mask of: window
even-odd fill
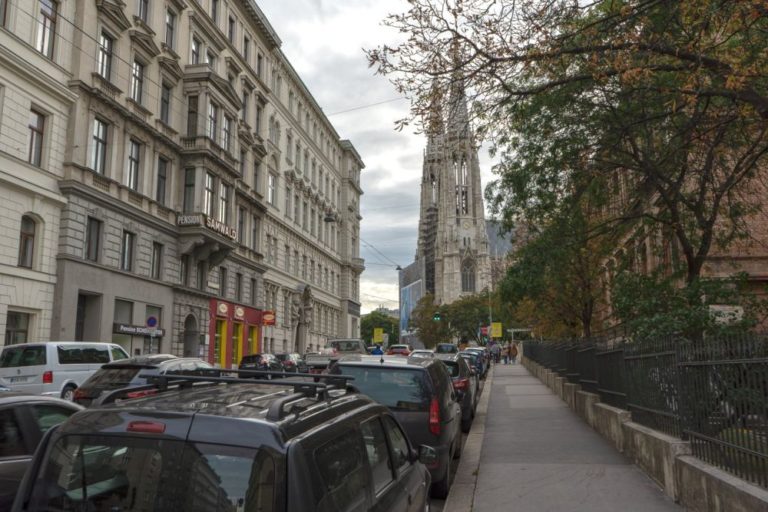
[[[230,191],[230,186],[224,183],[225,182],[220,182],[219,193],[219,203],[218,220],[225,224],[229,224],[229,213]]]
[[[294,203],[294,222],[298,224],[300,221],[300,211],[301,205],[298,194],[295,194],[293,199]]]
[[[383,419],[384,426],[389,438],[392,452],[393,464],[395,470],[398,474],[408,468],[409,463],[409,455],[410,451],[407,439],[403,432],[393,419],[389,416],[384,416]]]
[[[239,167],[239,172],[241,176],[244,176],[246,164],[247,157],[247,153],[245,150],[241,150],[240,152]]]
[[[167,47],[173,49],[174,47],[175,32],[176,18],[176,14],[168,8],[166,11],[166,32],[165,43]]]
[[[252,218],[251,229],[251,247],[254,251],[258,250],[259,244],[259,218],[253,214]]]
[[[170,161],[163,157],[159,157],[158,161],[157,178],[156,195],[155,199],[159,204],[164,205],[166,204],[166,199],[167,179]]]
[[[308,219],[309,210],[307,201],[303,201],[303,207],[302,211],[303,215],[302,223],[302,227],[305,231],[309,228]]]
[[[276,175],[269,173],[268,178],[267,202],[274,206],[276,199],[276,183],[277,179]]]
[[[216,71],[217,57],[215,53],[210,49],[209,48],[206,52],[206,62],[211,70]]]
[[[214,176],[210,173],[206,173],[204,194],[203,203],[203,211],[208,217],[213,217],[214,209],[214,198],[215,190],[214,186],[215,180]]]
[[[292,195],[292,190],[290,187],[286,187],[285,200],[285,215],[288,219],[289,218],[291,217],[292,209],[291,205]]]
[[[223,130],[222,135],[222,145],[227,152],[231,152],[231,144],[232,126],[233,122],[232,118],[228,116],[224,116]]]
[[[260,135],[261,133],[261,121],[263,114],[263,109],[261,105],[257,105],[256,108],[255,124],[254,129],[256,133],[256,134]]]
[[[153,242],[152,245],[151,266],[151,270],[150,275],[153,279],[159,280],[161,276],[162,262],[163,250],[163,245],[157,242]]]
[[[149,0],[138,0],[138,16],[144,23],[148,23],[149,4]]]
[[[183,254],[180,259],[180,281],[183,286],[189,286],[189,255]]]
[[[243,48],[242,55],[245,61],[248,62],[249,58],[250,44],[250,40],[248,36],[244,36],[243,41]]]
[[[241,118],[242,122],[247,122],[248,117],[249,97],[249,90],[243,89],[242,95]]]
[[[211,17],[214,22],[214,23],[218,23],[219,1],[220,0],[211,0]]]
[[[361,424],[361,429],[367,456],[373,478],[374,492],[377,493],[382,490],[394,480],[392,472],[390,459],[386,436],[379,420],[374,419]]]
[[[237,239],[239,244],[244,245],[245,243],[245,223],[246,209],[243,207],[238,207],[237,232]]]
[[[24,440],[24,435],[16,417],[15,408],[8,408],[0,411],[0,430],[3,434],[3,442],[0,448],[0,457],[4,458],[9,457],[29,456],[30,454],[27,448],[27,444]],[[8,343],[8,331],[6,331],[6,346]]]
[[[135,234],[128,231],[123,231],[122,238],[122,242],[120,262],[120,269],[126,271],[132,271],[133,269],[134,250],[135,242]]]
[[[5,26],[7,9],[9,4],[11,0],[0,0],[0,26]]]
[[[224,267],[219,267],[219,292],[221,297],[226,297],[227,293],[227,269]]]
[[[218,112],[219,108],[215,103],[209,102],[208,116],[207,135],[210,138],[215,141],[217,140],[217,130]]]
[[[260,188],[259,184],[260,178],[261,163],[257,160],[256,159],[254,163],[253,178],[253,186],[254,190],[258,192]]]
[[[284,248],[285,256],[285,270],[286,272],[290,272],[291,266],[291,251],[289,246],[285,244]]]
[[[188,96],[187,131],[187,135],[192,137],[198,135],[197,129],[198,121],[198,96]]]
[[[19,245],[18,266],[28,268],[32,268],[33,264],[34,249],[36,229],[36,222],[29,216],[25,215],[21,217]]]
[[[235,300],[238,302],[242,302],[242,286],[243,276],[240,272],[236,274],[235,287]]]
[[[98,54],[98,72],[101,77],[108,81],[111,79],[111,75],[114,40],[109,35],[104,32],[100,34]]]
[[[88,217],[87,221],[86,232],[85,257],[88,260],[95,262],[99,260],[102,226],[102,222],[92,217]]]
[[[236,22],[235,20],[231,15],[228,19],[228,38],[230,42],[230,43],[234,44],[235,40],[235,28]]]
[[[185,172],[184,191],[183,202],[183,209],[184,213],[190,213],[194,211],[195,179],[195,169],[186,169]]]
[[[160,120],[164,123],[170,126],[170,106],[171,102],[172,90],[170,86],[165,83],[164,82],[161,86]]]
[[[191,50],[191,64],[200,64],[200,59],[201,43],[198,39],[193,37],[192,41]]]
[[[131,80],[131,99],[137,103],[142,104],[144,75],[144,65],[138,61],[134,60],[132,67]]]
[[[310,215],[310,234],[315,237],[316,231],[316,216],[315,211],[316,210],[312,209]]]
[[[207,270],[205,261],[198,261],[196,269],[196,284],[198,289],[204,290],[207,280]]]
[[[299,273],[299,254],[298,250],[294,250],[293,259],[293,273],[296,275],[300,274]]]
[[[329,502],[328,507],[335,510],[357,510],[363,506],[367,497],[367,472],[365,468],[365,451],[360,439],[360,433],[355,429],[349,429],[343,434],[331,440],[314,451],[314,459],[327,490]]]
[[[251,305],[255,305],[257,300],[257,291],[258,293],[257,285],[257,281],[255,278],[251,278],[251,285],[250,290],[251,294],[250,299],[251,297]]]
[[[126,185],[134,191],[138,191],[141,150],[141,144],[135,140],[131,139],[129,143],[128,169],[127,176]]]
[[[475,293],[475,266],[471,260],[466,260],[462,263],[461,272],[462,292],[468,292]]]
[[[48,58],[53,60],[54,50],[54,44],[56,29],[58,4],[52,0],[39,0],[40,17],[37,34],[36,45],[37,50]]]
[[[257,61],[256,72],[257,76],[261,79],[263,79],[263,57],[261,53],[257,53]]]
[[[45,116],[34,109],[30,111],[29,124],[29,145],[28,162],[35,166],[40,167],[42,162],[43,143],[45,120]]]

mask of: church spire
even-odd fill
[[[460,69],[462,65],[462,61],[460,53],[460,47],[458,41],[454,41],[452,45],[451,54],[451,58],[454,69],[451,79],[448,101],[448,133],[454,137],[465,137],[469,135],[469,119],[464,81]]]

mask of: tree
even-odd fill
[[[446,318],[446,306],[439,306],[434,303],[434,298],[431,294],[427,294],[418,301],[411,314],[411,326],[417,333],[419,340],[424,344],[426,348],[432,348],[438,343],[449,342],[453,339],[453,334],[449,327],[449,323]],[[440,320],[434,319],[439,312]]]
[[[555,0],[494,1],[490,0],[412,0],[409,12],[390,16],[385,23],[408,34],[407,40],[395,47],[383,46],[368,52],[370,63],[393,78],[397,88],[412,98],[412,120],[428,119],[434,98],[461,87],[468,95],[478,135],[488,137],[500,158],[496,180],[486,191],[491,207],[509,226],[521,219],[543,226],[552,225],[563,200],[585,198],[600,210],[599,223],[590,223],[590,238],[607,233],[615,238],[663,239],[681,250],[684,282],[695,288],[712,247],[724,248],[749,234],[745,220],[761,207],[760,175],[768,148],[768,59],[761,57],[768,43],[768,9],[763,1],[697,0],[601,0],[590,2]],[[687,295],[697,307],[702,297]]]
[[[384,333],[388,335],[389,344],[394,344],[398,342],[399,338],[399,320],[381,312],[375,310],[362,316],[360,327],[362,339],[369,345],[373,344],[373,338],[374,328],[382,328]]]

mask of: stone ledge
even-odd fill
[[[595,422],[594,406],[598,403],[600,399],[599,395],[584,391],[575,391],[575,412],[591,426],[594,428]]]
[[[762,510],[768,510],[768,490],[755,486],[704,462],[692,456],[685,455],[677,458],[675,469],[679,492],[678,502],[688,510],[705,512],[750,512]]]
[[[576,393],[581,390],[580,385],[572,383],[565,383],[563,391],[563,398],[569,408],[575,411],[576,403]]]
[[[554,378],[553,387],[554,392],[559,398],[564,400],[563,387],[566,380],[565,378],[556,375]]]
[[[655,481],[664,488],[666,494],[677,501],[679,496],[674,467],[677,456],[691,455],[691,448],[690,443],[631,421],[622,424],[625,448],[627,456],[649,475]]]
[[[624,431],[622,425],[627,422],[631,422],[631,412],[602,403],[597,403],[593,405],[594,421],[593,428],[603,437],[610,441],[617,450],[623,453],[626,452]]]

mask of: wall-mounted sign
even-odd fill
[[[194,214],[184,214],[177,216],[177,225],[181,227],[194,226],[203,226],[217,233],[227,237],[233,240],[237,240],[237,231],[236,229],[202,213],[198,213]]]
[[[262,317],[262,325],[275,325],[276,316],[274,312],[275,311],[270,311],[268,310],[263,312]]]
[[[119,334],[160,337],[165,335],[164,329],[162,329],[144,326],[140,326],[118,323],[113,323],[113,332]]]
[[[237,319],[243,319],[245,314],[245,311],[243,307],[237,306],[234,309],[234,317]]]
[[[220,302],[217,307],[217,311],[219,315],[227,315],[228,311],[228,306],[226,303]]]
[[[360,305],[354,302],[348,300],[347,305],[347,311],[350,315],[359,317],[360,315],[360,309],[361,311]]]

